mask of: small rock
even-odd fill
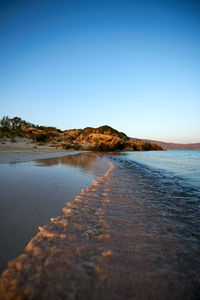
[[[90,262],[85,262],[81,263],[81,266],[87,269],[94,269],[95,265],[94,263]]]
[[[112,251],[110,250],[106,250],[108,251],[103,251],[102,254],[103,257],[107,257],[112,256]]]
[[[97,239],[100,240],[108,240],[112,237],[111,236],[110,234],[101,234],[97,236]]]

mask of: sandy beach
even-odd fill
[[[0,152],[56,152],[63,151],[63,148],[50,146],[45,145],[41,143],[36,143],[32,140],[27,138],[21,138],[17,137],[13,140],[9,138],[5,137],[0,139]]]
[[[11,142],[11,139],[5,137],[1,139],[0,140],[0,163],[20,162],[29,161],[37,159],[48,158],[53,157],[57,157],[71,153],[77,153],[77,151],[69,150],[64,150],[63,148],[57,147],[52,147],[35,143],[31,140],[26,138],[15,138],[15,142]]]

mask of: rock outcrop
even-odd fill
[[[84,129],[73,129],[61,131],[55,127],[37,126],[33,124],[23,121],[18,117],[11,119],[4,117],[1,122],[0,133],[0,137],[7,136],[13,139],[18,136],[29,138],[33,140],[38,143],[54,147],[61,147],[65,149],[85,150],[98,151],[138,151],[159,150],[163,150],[160,146],[139,140],[134,141],[125,134],[116,130],[109,126],[105,125],[97,128],[87,127]]]
[[[141,140],[133,141],[128,138],[125,134],[114,129],[108,126],[102,126],[98,128],[75,129],[71,130],[59,131],[55,129],[54,130],[42,127],[43,128],[36,129],[30,128],[26,130],[26,136],[34,139],[39,142],[43,142],[56,147],[57,146],[67,149],[98,151],[137,151],[158,150],[162,150],[162,148],[156,145],[153,145],[149,143],[143,142]]]

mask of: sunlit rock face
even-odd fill
[[[54,127],[38,126],[25,121],[17,117],[13,119],[9,119],[8,117],[4,117],[1,122],[0,133],[0,138],[6,136],[13,138],[17,136],[30,138],[35,142],[45,144],[49,146],[56,147],[61,147],[65,149],[85,150],[98,151],[120,151],[124,150],[129,151],[136,151],[159,150],[163,150],[160,146],[139,140],[135,141],[131,140],[126,134],[106,125],[96,128],[88,127],[84,129],[73,129],[62,131]]]
[[[65,149],[85,150],[98,151],[123,151],[121,150],[130,151],[134,151],[157,150],[162,150],[162,148],[154,144],[155,145],[138,140],[134,141],[129,139],[125,134],[116,130],[111,127],[107,126],[103,126],[95,128],[88,127],[84,129],[77,129],[61,131],[57,130],[56,128],[40,126],[38,129],[32,128],[23,127],[23,131],[26,136],[48,144],[55,147],[61,147]]]

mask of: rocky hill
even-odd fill
[[[37,143],[55,147],[61,147],[65,149],[87,150],[96,151],[141,151],[158,150],[162,150],[162,148],[154,143],[150,143],[139,140],[132,140],[125,134],[116,130],[111,127],[106,125],[96,128],[89,127],[82,129],[73,129],[61,131],[55,127],[37,126],[33,124],[27,122],[17,117],[11,119],[7,117],[3,117],[1,121],[0,133],[0,137],[7,136],[14,140],[16,136],[25,137],[33,140]]]
[[[159,141],[154,140],[142,139],[143,142],[152,143],[154,143],[160,146],[164,150],[200,150],[200,143],[190,143],[186,144],[176,143],[170,143]],[[132,139],[135,140],[137,139]]]

